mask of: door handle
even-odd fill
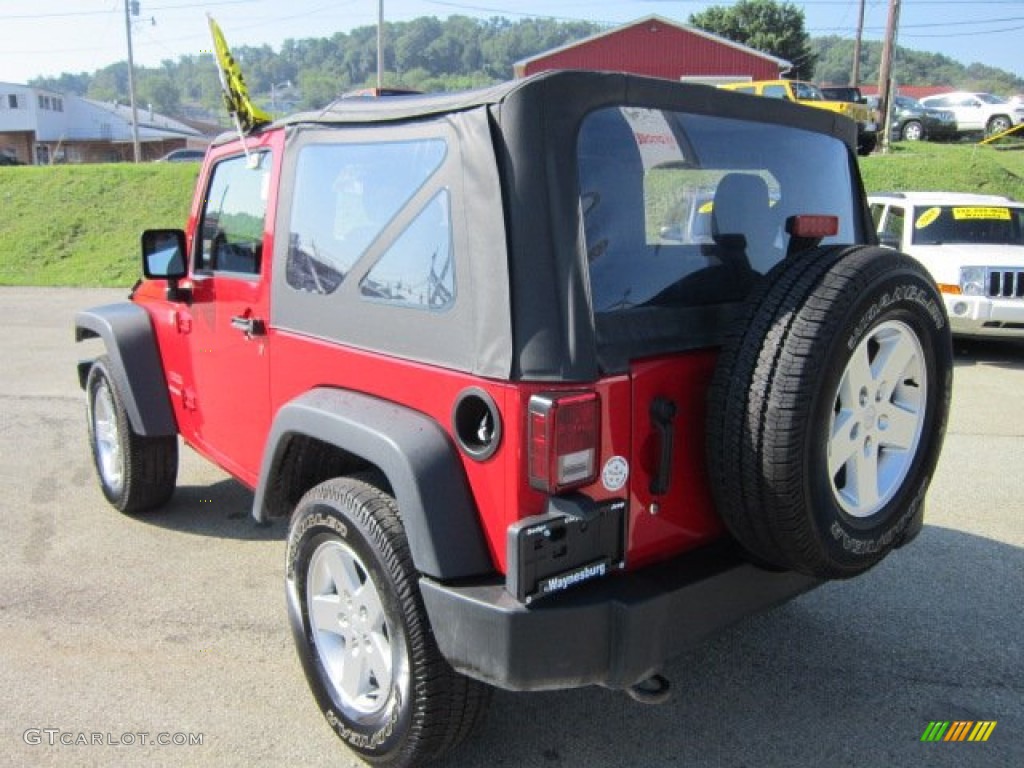
[[[248,337],[265,335],[266,331],[264,322],[260,319],[249,316],[236,316],[231,318],[230,322],[232,327],[242,332]]]

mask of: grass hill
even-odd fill
[[[182,227],[186,222],[198,164],[130,164],[41,167],[0,167],[0,285],[130,286],[141,273],[139,235],[145,228]],[[1007,195],[1024,201],[1024,151],[1009,151],[971,144],[904,143],[897,144],[889,155],[874,155],[860,160],[866,191],[927,190],[965,191]]]
[[[909,190],[970,192],[1005,195],[1024,202],[1024,144],[1009,145],[1015,149],[1002,149],[974,144],[944,144],[928,142],[903,142],[893,144],[893,151],[887,155],[876,154],[860,159],[861,172],[867,192]]]
[[[0,285],[27,285],[131,286],[141,273],[140,233],[144,228],[184,227],[199,166],[193,163],[76,165],[43,167],[0,167]]]

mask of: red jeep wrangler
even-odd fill
[[[855,160],[856,126],[829,113],[704,87],[616,74],[562,71],[471,93],[338,102],[321,112],[295,115],[239,138],[224,136],[207,154],[186,231],[148,230],[142,238],[145,276],[128,301],[78,313],[76,338],[102,337],[107,354],[80,365],[96,467],[105,497],[126,514],[159,508],[175,490],[178,437],[255,490],[254,518],[290,517],[286,577],[289,620],[312,692],[338,736],[368,762],[399,767],[439,755],[459,742],[483,716],[490,688],[538,690],[598,684],[653,702],[665,696],[664,661],[732,622],[785,601],[829,579],[858,575],[917,534],[944,432],[951,387],[951,344],[942,300],[928,275],[910,258],[877,247]]]

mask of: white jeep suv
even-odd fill
[[[1005,197],[959,193],[924,192],[869,194],[871,212],[881,244],[911,254],[928,269],[944,297],[952,333],[963,336],[1007,336],[1024,337],[1024,204]]]
[[[958,133],[983,132],[992,135],[1003,132],[1024,121],[1024,105],[1011,103],[996,95],[980,92],[954,92],[921,99],[921,103],[925,107],[952,111],[956,120]]]

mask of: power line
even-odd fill
[[[962,31],[954,33],[930,33],[920,34],[922,33],[904,35],[905,37],[922,38],[940,38],[959,37],[963,35]],[[1000,33],[1016,31],[1024,29],[1024,24],[1017,26],[1009,27],[993,30],[976,30],[969,32],[972,35],[1000,34]]]
[[[945,27],[953,25],[961,26],[1024,21],[1024,17],[1020,16],[1009,17],[968,21],[955,21],[909,24],[902,24],[900,29],[941,27]]]
[[[5,14],[1,18],[4,22],[15,20],[35,20],[51,18],[62,18],[107,15],[121,13],[117,8],[112,10],[93,10],[56,12],[33,14],[17,14],[13,15]],[[229,5],[250,4],[259,0],[211,0],[210,2],[194,3],[166,6],[147,6],[147,11],[157,11],[187,9]]]

